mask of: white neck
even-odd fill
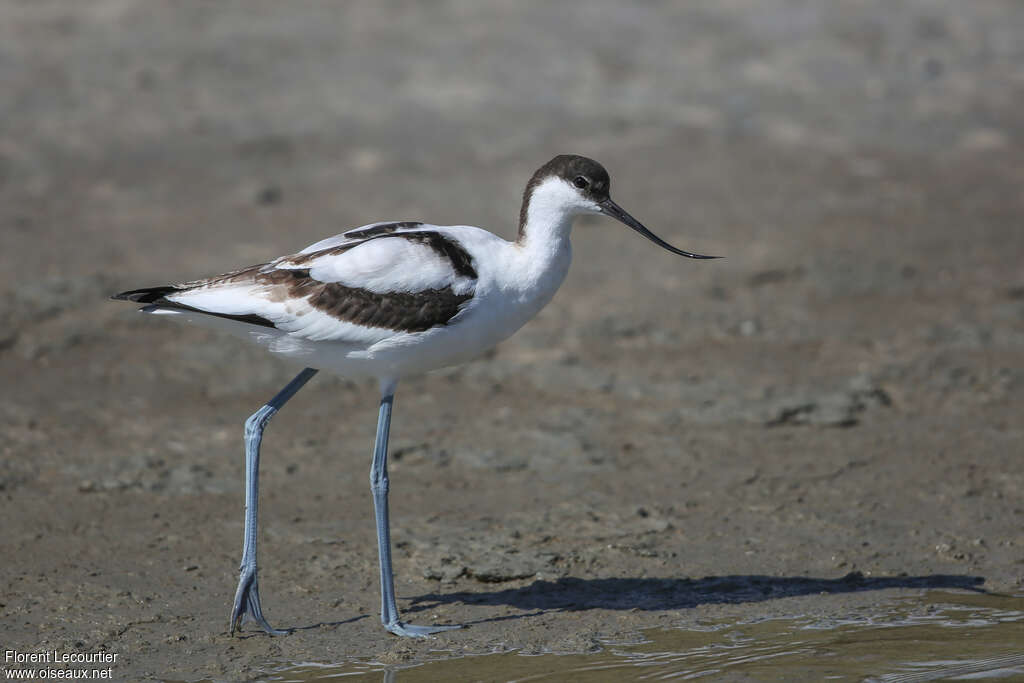
[[[568,244],[573,220],[580,211],[580,197],[577,191],[564,181],[556,177],[549,177],[532,188],[526,200],[526,206],[522,216],[517,243],[523,248],[530,251],[540,251],[557,250]]]
[[[574,217],[584,209],[579,193],[565,181],[555,177],[550,177],[533,187],[529,193],[524,209],[518,238],[514,246],[515,258],[518,263],[516,279],[525,296],[534,302],[530,309],[534,312],[547,303],[561,284],[567,274],[571,259],[570,234]]]

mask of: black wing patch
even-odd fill
[[[457,274],[462,277],[476,279],[478,275],[474,267],[473,257],[456,241],[440,233],[431,231],[415,231],[397,234],[393,236],[403,238],[409,241],[426,245],[432,249],[438,254],[448,260]]]
[[[455,240],[438,232],[425,230],[421,231],[394,232],[402,228],[396,226],[410,226],[423,225],[418,223],[392,223],[350,232],[344,235],[358,238],[365,236],[361,241],[347,243],[312,252],[298,254],[282,259],[290,264],[303,265],[325,256],[342,254],[368,241],[386,237],[403,239],[427,246],[448,261],[457,275],[475,280],[479,277],[471,254]]]
[[[462,306],[473,297],[472,293],[456,294],[450,286],[440,289],[429,289],[416,292],[376,292],[334,283],[323,283],[311,277],[308,269],[280,270],[257,274],[256,282],[285,288],[289,297],[307,300],[314,308],[339,320],[359,325],[408,332],[421,332],[436,326],[444,325],[457,315]]]
[[[356,239],[364,239],[388,235],[400,230],[407,229],[414,229],[422,226],[423,223],[412,221],[404,221],[400,222],[382,223],[363,228],[351,230],[343,233],[345,237]]]
[[[127,291],[112,295],[110,299],[121,300],[126,300],[138,303],[151,304],[161,300],[168,294],[180,291],[178,287],[174,286],[160,286]]]

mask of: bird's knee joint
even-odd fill
[[[255,432],[261,432],[265,427],[267,423],[276,411],[268,406],[265,406],[248,417],[244,424],[245,434],[248,436]]]

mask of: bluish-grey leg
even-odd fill
[[[389,482],[387,472],[387,454],[390,423],[395,382],[382,383],[382,392],[370,479],[374,503],[379,557],[382,607],[381,616],[382,623],[387,630],[397,635],[412,637],[424,637],[437,632],[461,628],[461,625],[420,626],[400,622],[395,596],[391,554],[388,508],[388,496]]]
[[[268,402],[246,420],[245,426],[246,477],[244,539],[239,582],[234,600],[230,623],[231,635],[240,627],[245,618],[252,619],[270,635],[286,635],[288,631],[273,629],[263,616],[258,589],[257,574],[257,554],[258,476],[260,447],[263,431],[270,418],[317,373],[316,369],[306,368]]]

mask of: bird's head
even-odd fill
[[[614,218],[670,252],[691,258],[703,259],[718,258],[688,252],[677,248],[660,239],[610,198],[610,176],[601,164],[589,158],[577,155],[558,155],[542,166],[536,171],[526,187],[520,221],[521,231],[526,224],[530,207],[543,211],[568,213],[569,215],[598,214]]]

